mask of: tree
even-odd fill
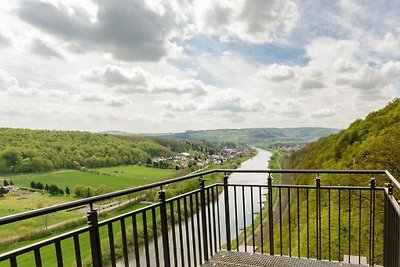
[[[3,195],[9,192],[8,191],[6,188],[2,187],[0,187],[0,195]]]
[[[5,180],[3,182],[4,186],[8,186],[10,184],[6,181],[8,180],[3,179]]]
[[[33,181],[31,181],[30,186],[31,188],[35,189],[36,187],[36,183]]]
[[[49,185],[47,183],[45,186],[45,191],[49,191]]]
[[[70,190],[67,186],[65,189],[65,194],[68,195],[70,194]]]
[[[9,185],[13,186],[14,185],[11,179],[9,182]]]
[[[44,185],[42,183],[38,182],[37,184],[36,182],[36,189],[43,190],[44,189]]]

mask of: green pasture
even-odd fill
[[[112,188],[114,191],[138,186],[161,180],[168,178],[173,177],[176,172],[175,170],[167,169],[163,169],[134,165],[126,165],[128,166],[105,167],[106,168],[88,169],[87,171],[69,170],[61,170],[43,173],[33,173],[16,175],[0,176],[0,183],[3,179],[10,180],[16,185],[20,187],[30,187],[31,181],[40,182],[44,185],[47,184],[54,184],[64,190],[66,186],[72,190],[75,185],[80,185],[89,186],[95,188],[101,185],[105,185]]]

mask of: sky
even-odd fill
[[[400,94],[400,0],[350,0],[226,0],[84,0],[20,1],[0,1],[0,127],[95,131],[114,130],[132,132],[174,132],[209,129],[267,127],[301,127],[308,126],[345,128],[353,121],[381,108]]]

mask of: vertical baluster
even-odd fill
[[[98,223],[98,217],[97,210],[93,210],[93,203],[91,203],[90,206],[90,210],[87,214],[87,218],[88,224],[90,227],[89,233],[90,237],[90,242],[92,261],[93,267],[101,267],[103,266],[102,262],[101,245],[99,232]]]
[[[274,237],[273,210],[273,205],[272,186],[272,177],[270,173],[269,172],[267,180],[268,182],[268,208],[269,228],[269,233],[270,251],[270,255],[274,255]]]
[[[351,189],[349,189],[348,192],[348,207],[349,211],[348,216],[348,232],[349,230],[348,237],[348,253],[349,257],[348,259],[348,263],[350,263],[351,247]]]
[[[359,265],[361,265],[361,228],[362,204],[362,192],[360,188],[359,193],[359,209],[358,226],[358,244],[359,242],[358,247],[359,261]]]
[[[177,200],[178,224],[179,245],[181,258],[181,265],[182,267],[185,266],[185,258],[183,236],[182,222],[181,207],[181,200],[179,197]]]
[[[220,210],[219,200],[218,191],[218,186],[215,187],[216,191],[216,195],[217,207],[217,216],[218,232],[219,248],[220,251],[222,247],[221,234],[221,227]]]
[[[114,239],[112,223],[111,221],[107,226],[108,228],[109,248],[110,246],[110,257],[111,265],[112,267],[116,267],[116,259],[115,250]]]
[[[238,206],[237,199],[237,189],[236,185],[233,186],[234,192],[234,201],[235,209],[234,207],[235,213],[235,224],[236,242],[236,250],[239,251],[239,232],[238,215],[238,211],[237,204]]]
[[[147,218],[146,211],[145,211],[143,212],[142,213],[142,217],[143,229],[144,247],[145,252],[146,266],[149,267],[150,267],[151,264],[150,263],[149,244],[148,243],[148,231],[147,226],[148,228],[147,222]]]
[[[152,218],[153,236],[154,248],[155,252],[155,256],[156,266],[159,267],[160,265],[159,252],[158,243],[157,224],[157,219],[156,212],[155,208],[152,208]],[[171,219],[173,216],[172,210],[171,209]],[[171,228],[174,228],[174,226],[175,225],[171,224]]]
[[[191,256],[190,245],[189,232],[188,217],[187,202],[187,198],[185,195],[183,198],[184,210],[185,228],[186,245],[187,255],[187,266],[191,266]]]
[[[195,197],[196,205],[196,211],[197,229],[198,243],[199,263],[201,264],[203,263],[202,260],[203,255],[202,255],[204,251],[202,249],[202,241],[201,230],[202,224],[200,220],[200,211],[201,213],[200,207],[198,194],[196,193]]]
[[[243,211],[242,209],[243,215],[243,221],[244,237],[244,247],[246,253],[247,251],[247,239],[246,222],[246,217],[245,194],[245,190],[243,185],[242,187],[242,199]]]
[[[82,267],[82,263],[81,256],[80,248],[79,235],[74,235],[74,248],[75,252],[76,266],[78,267]]]
[[[329,242],[328,249],[328,253],[329,261],[331,261],[331,189],[328,189],[328,244]]]
[[[163,247],[164,267],[170,267],[170,254],[168,232],[168,221],[166,203],[165,191],[161,190],[160,189],[159,194],[160,211],[162,235]]]
[[[321,236],[320,229],[320,206],[321,202],[320,193],[320,178],[318,173],[317,176],[315,180],[316,186],[316,251],[317,259],[319,260],[321,259],[320,250],[320,240]]]
[[[259,201],[260,219],[260,228],[261,244],[261,253],[264,254],[264,249],[263,245],[264,241],[263,230],[263,213],[262,208],[263,210],[262,199],[262,187],[259,187]]]
[[[375,235],[374,231],[375,225],[375,195],[376,181],[374,177],[373,176],[370,180],[370,259],[370,265],[374,266],[374,243]]]
[[[283,256],[283,243],[282,236],[283,238],[282,221],[282,191],[281,187],[278,188],[279,204],[279,226],[280,244],[280,255]]]
[[[60,241],[56,241],[58,242],[55,242],[55,247],[57,262],[57,266],[59,267],[63,267],[64,265],[63,266],[63,261],[61,245]]]
[[[298,245],[297,243],[298,249],[298,256],[300,259],[300,253],[301,255],[300,248],[301,250],[300,245],[300,197],[299,192],[300,194],[299,188],[297,188],[297,235],[298,233],[297,237]]]
[[[224,194],[225,210],[225,214],[226,232],[226,242],[227,250],[230,251],[231,249],[231,240],[230,223],[230,219],[229,200],[228,181],[228,177],[227,173],[224,173]]]
[[[205,180],[203,176],[201,176],[199,181],[200,183],[200,192],[201,212],[201,221],[202,225],[203,249],[203,255],[204,261],[208,261],[209,257],[208,250],[208,244],[206,218],[206,207],[205,188]]]
[[[127,240],[126,231],[125,220],[123,217],[120,221],[121,229],[122,240],[123,252],[124,263],[126,267],[129,267],[129,262],[128,251]]]
[[[309,260],[310,256],[310,246],[309,223],[309,188],[306,188],[306,214],[307,220],[306,219],[307,228],[307,257]]]
[[[251,213],[252,229],[252,239],[253,253],[255,253],[255,234],[254,217],[254,200],[253,191],[254,187],[252,186],[250,186],[251,194],[250,193],[251,203]]]
[[[38,248],[34,250],[35,261],[36,267],[42,267],[42,263],[40,251],[40,248]]]
[[[341,259],[341,228],[340,230],[341,224],[341,218],[340,220],[341,212],[341,191],[342,190],[338,189],[338,260],[340,263]]]
[[[193,257],[194,266],[198,265],[197,264],[197,260],[196,245],[195,228],[195,215],[193,205],[193,194],[190,194],[189,199],[190,206],[191,222],[192,241]]]
[[[287,196],[288,200],[287,206],[288,208],[288,233],[289,251],[289,257],[291,257],[292,253],[292,249],[291,244],[292,246],[291,231],[291,195],[290,191],[291,192],[290,188],[287,188],[288,192]]]
[[[211,208],[212,204],[210,200],[210,189],[208,188],[206,189],[207,195],[206,193],[207,201],[207,216],[208,220],[207,225],[208,223],[209,242],[209,252],[210,258],[213,254],[213,241],[212,230],[213,226],[212,225]]]
[[[17,262],[16,257],[11,257],[10,260],[10,267],[17,267]]]
[[[175,218],[174,207],[174,203],[172,200],[170,203],[171,220],[172,238],[173,248],[173,252],[174,266],[177,267],[178,267],[177,250],[177,246],[175,224]]]
[[[133,215],[132,216],[132,220],[133,238],[134,249],[135,257],[136,267],[140,267],[140,262],[139,247],[138,234],[137,223],[136,214],[135,214]]]
[[[217,238],[217,234],[216,232],[217,228],[216,217],[216,207],[214,191],[214,187],[211,187],[211,192],[212,204],[211,202],[212,208],[213,227],[214,245],[214,251],[215,253],[218,252]]]

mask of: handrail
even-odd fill
[[[320,170],[274,169],[252,170],[226,169],[215,169],[213,170],[205,171],[170,179],[145,185],[96,196],[47,207],[21,213],[5,216],[0,218],[0,226],[11,223],[51,213],[76,207],[91,204],[107,199],[113,198],[154,188],[183,181],[213,173],[261,173],[272,174],[276,173],[299,174],[368,174],[372,175],[377,174],[386,174],[396,187],[400,189],[400,184],[387,170]]]

